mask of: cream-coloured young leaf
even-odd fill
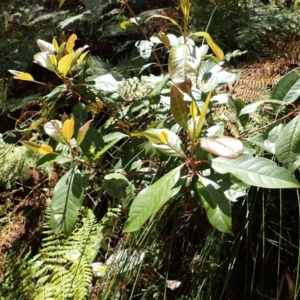
[[[200,141],[200,147],[204,150],[215,155],[219,156],[233,159],[238,157],[244,152],[244,148],[243,143],[239,140],[235,138],[224,136],[220,136],[222,137],[213,137],[201,138]]]

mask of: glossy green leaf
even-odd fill
[[[292,172],[294,172],[300,165],[300,117],[299,115],[293,119],[283,128],[278,137],[275,146],[275,153],[277,158],[282,164],[285,168]]]
[[[230,173],[242,181],[249,185],[272,189],[279,188],[299,188],[300,186],[299,182],[295,178],[292,173],[285,169],[286,168],[279,167],[272,161],[268,159],[260,157],[253,157],[250,155],[244,154],[235,159],[232,159],[221,157],[216,158],[211,160],[211,164],[213,169],[221,174]]]
[[[131,232],[139,230],[143,225],[151,216],[153,214],[160,210],[161,208],[167,201],[178,193],[180,189],[180,186],[175,188],[174,187],[177,182],[178,182],[182,165],[172,170],[166,174],[152,185],[142,190],[133,201],[130,208],[129,214],[129,218],[126,222],[124,226],[124,232]]]
[[[104,176],[103,186],[106,192],[112,197],[118,199],[124,198],[126,195],[126,189],[129,185],[129,181],[127,179],[124,175],[117,173],[113,173],[115,174],[109,174]]]
[[[238,198],[243,197],[244,197],[249,189],[250,186],[240,180],[229,173],[225,174],[215,173],[211,174],[207,177],[207,178],[217,183],[221,188],[225,196],[229,201],[234,202],[238,201]]]
[[[199,177],[199,178],[196,184],[196,188],[198,195],[202,201],[202,203],[206,211],[207,217],[211,225],[221,232],[227,233],[231,233],[231,229],[232,227],[231,223],[232,221],[230,207],[228,199],[225,196],[220,186],[216,182],[212,181],[207,178],[203,177]]]
[[[274,154],[275,156],[276,150],[276,144],[279,139],[279,136],[284,127],[283,123],[281,121],[277,121],[277,122],[273,124],[269,127],[267,129],[264,133],[263,136],[263,148],[267,150],[268,152]]]
[[[183,95],[179,89],[174,85],[172,85],[170,91],[170,97],[171,111],[175,121],[179,124],[182,128],[187,129],[187,108],[185,103],[183,99]]]
[[[75,227],[76,222],[78,214],[78,211],[82,204],[84,197],[84,190],[82,182],[82,178],[80,173],[76,168],[72,168],[58,181],[54,189],[52,197],[51,210],[50,224],[52,229],[57,233],[62,232],[67,236],[71,234]]]
[[[293,102],[299,97],[300,93],[300,80],[298,75],[294,70],[290,72],[284,75],[275,86],[272,92],[271,98],[274,99],[281,100],[287,103],[291,103]],[[299,67],[295,69],[296,71],[300,71],[300,67]]]
[[[243,108],[241,110],[239,114],[239,116],[240,116],[251,113],[256,112],[265,104],[272,104],[283,105],[282,101],[277,100],[273,100],[267,99],[268,100],[263,100],[252,103],[247,105]]]

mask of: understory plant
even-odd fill
[[[214,227],[223,232],[231,233],[231,224],[230,201],[235,201],[246,192],[251,185],[266,188],[296,188],[300,185],[292,174],[295,169],[286,164],[286,158],[282,158],[281,139],[277,140],[273,150],[280,162],[289,168],[278,167],[272,160],[253,156],[253,148],[243,140],[224,135],[224,127],[221,123],[209,127],[206,120],[213,101],[219,102],[222,95],[212,97],[213,91],[222,85],[230,83],[238,77],[238,73],[222,70],[224,54],[207,32],[187,33],[190,10],[190,2],[180,1],[183,17],[182,27],[172,18],[156,14],[149,18],[166,18],[180,30],[181,36],[160,32],[157,36],[137,43],[140,53],[155,53],[155,47],[162,43],[169,53],[168,64],[168,74],[162,74],[155,82],[160,81],[148,95],[132,104],[122,118],[129,121],[130,113],[139,104],[154,108],[162,102],[170,107],[170,113],[165,120],[147,124],[145,130],[132,130],[123,120],[122,131],[114,131],[105,135],[90,126],[92,119],[88,120],[87,111],[95,113],[103,112],[108,105],[103,99],[118,101],[115,93],[124,80],[106,76],[99,76],[88,83],[86,73],[91,64],[90,59],[85,59],[88,52],[85,47],[74,50],[76,35],[71,35],[66,41],[64,37],[60,46],[55,38],[51,43],[39,40],[38,44],[42,52],[37,53],[34,57],[36,63],[55,73],[63,83],[44,98],[42,114],[26,131],[31,131],[44,122],[44,132],[51,137],[48,143],[39,143],[23,140],[22,144],[43,155],[38,166],[55,162],[68,163],[69,169],[56,185],[53,192],[51,222],[52,228],[61,230],[66,234],[70,234],[74,227],[78,211],[84,198],[88,177],[83,178],[82,170],[96,167],[103,158],[104,153],[122,139],[127,138],[129,145],[139,139],[147,139],[148,143],[140,145],[140,149],[155,155],[155,163],[160,168],[154,168],[151,182],[145,182],[148,186],[142,189],[130,204],[129,217],[124,226],[124,232],[131,232],[140,229],[153,213],[157,212],[168,201],[184,189],[190,193],[200,205],[204,207],[209,221]],[[72,96],[77,96],[79,101],[74,109],[70,118],[65,112],[59,120],[50,120],[45,123],[45,118],[51,111],[61,96],[68,93]],[[104,187],[109,194],[116,198],[123,198],[110,190],[121,188],[126,189],[129,183],[124,169],[113,174],[107,174],[104,178]],[[242,108],[230,100],[243,127],[247,127],[247,118],[241,117],[252,112],[263,103],[282,106],[282,100],[270,100],[256,103]],[[16,79],[36,82],[30,74],[11,70]],[[208,45],[196,46],[194,38],[205,38]],[[107,187],[111,179],[113,175],[113,188]],[[137,19],[133,18],[130,22],[140,25]],[[212,54],[207,54],[210,47]]]
[[[140,71],[154,65],[159,67],[162,75],[127,79],[112,75],[90,76],[90,71],[93,67],[93,58],[88,55],[88,46],[75,48],[77,37],[74,33],[67,38],[63,33],[59,42],[55,37],[51,43],[38,39],[40,52],[34,55],[34,62],[54,74],[61,84],[51,87],[52,91],[41,99],[41,109],[29,117],[16,122],[16,131],[22,135],[21,144],[40,155],[36,167],[61,165],[62,170],[59,178],[50,192],[51,202],[47,226],[51,227],[51,234],[71,239],[76,233],[85,207],[91,206],[95,209],[105,199],[109,206],[120,208],[108,223],[112,225],[122,215],[124,221],[116,231],[120,234],[123,225],[123,236],[131,247],[123,249],[106,259],[92,263],[101,244],[95,244],[92,255],[87,257],[83,249],[70,253],[77,258],[64,258],[73,266],[92,268],[95,276],[103,278],[102,284],[112,287],[114,275],[121,281],[127,273],[141,264],[148,252],[138,248],[144,243],[134,232],[146,231],[166,212],[172,215],[172,208],[191,207],[198,218],[204,211],[210,224],[220,232],[233,234],[231,210],[234,202],[246,195],[251,187],[271,189],[286,189],[299,188],[300,184],[293,173],[300,165],[298,150],[300,141],[298,108],[293,104],[299,97],[299,73],[297,69],[283,77],[275,87],[271,97],[246,106],[241,99],[232,99],[228,93],[220,93],[220,88],[229,85],[239,77],[239,71],[223,69],[225,58],[224,53],[207,32],[188,33],[190,9],[190,1],[180,0],[183,17],[182,24],[167,16],[156,14],[149,18],[165,18],[179,31],[179,36],[162,32],[148,38],[144,33],[142,21],[135,17],[127,1],[120,2],[132,13],[132,18],[121,23],[121,27],[136,26],[143,32],[145,40],[137,41],[136,46],[142,57],[150,61]],[[225,134],[224,123],[214,121],[214,114],[219,105],[228,105],[234,111],[240,132],[235,138]],[[15,79],[33,82],[49,88],[48,83],[38,81],[29,73],[10,70]],[[157,49],[163,46],[168,54],[167,68],[161,64]],[[267,122],[259,126],[255,122],[262,109],[270,112]],[[47,283],[53,292],[52,279],[47,275],[40,283]],[[84,266],[79,265],[79,257],[89,262]],[[111,232],[108,238],[117,238]],[[103,251],[110,252],[109,247],[104,247]],[[195,266],[200,258],[195,256]],[[70,255],[63,252],[54,255]],[[63,265],[60,270],[68,272]],[[92,280],[89,273],[86,280]],[[86,282],[84,298],[88,284]],[[115,261],[122,262],[116,266]],[[265,157],[261,157],[262,149]]]

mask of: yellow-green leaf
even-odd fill
[[[181,0],[180,2],[182,11],[184,16],[184,18],[187,24],[188,18],[189,20],[190,10],[190,4],[189,0]]]
[[[128,29],[127,28],[131,23],[131,21],[129,20],[125,21],[124,21],[120,23],[120,27],[124,30]]]
[[[55,55],[49,55],[51,54],[48,55],[50,62],[51,60],[51,64],[55,67],[57,66],[57,60]]]
[[[69,72],[74,61],[75,55],[75,53],[70,53],[61,58],[61,59],[58,64],[58,71],[64,76],[66,76],[68,72]]]
[[[160,135],[160,139],[162,143],[167,143],[168,139],[168,133],[165,131],[161,131]]]
[[[145,132],[147,131],[141,133],[151,142],[157,143],[161,143],[161,142],[160,138],[156,135],[149,132]]]
[[[77,64],[80,65],[86,56],[89,52],[90,51],[88,51],[84,52],[84,53],[80,55],[79,59],[77,60]]]
[[[169,20],[170,20],[171,23],[176,26],[180,29],[180,31],[182,30],[181,26],[173,19],[167,16],[158,14],[155,14],[151,16],[145,20],[145,22],[152,18],[163,18]]]
[[[64,112],[61,119],[61,123],[64,124],[65,121],[69,119],[68,115]]]
[[[65,1],[66,0],[59,0],[59,8],[61,8]]]
[[[200,134],[205,121],[206,111],[210,101],[211,96],[211,92],[208,93],[205,103],[201,110],[200,116],[196,116],[195,118],[191,118],[188,122],[188,128],[190,135],[191,140],[193,141],[197,140],[196,139],[199,135]]]
[[[42,145],[39,149],[39,153],[43,155],[48,154],[53,152],[53,148],[51,146],[47,145]]]
[[[56,53],[59,51],[59,46],[57,41],[53,36],[52,43],[52,44],[54,48]]]
[[[79,146],[84,139],[87,132],[89,128],[90,124],[93,121],[91,120],[90,120],[86,122],[83,126],[79,128],[77,135],[77,145]]]
[[[28,141],[21,141],[22,145],[23,145],[30,150],[31,150],[35,152],[39,152],[40,145],[36,143]]]
[[[22,73],[16,76],[14,76],[14,79],[22,80],[27,81],[35,82],[34,78],[30,75],[32,74],[26,73]]]
[[[198,114],[198,108],[196,103],[193,99],[190,106],[190,113],[193,119],[195,119]]]
[[[159,32],[158,35],[158,37],[160,40],[165,46],[165,47],[169,49],[170,47],[170,41],[167,35],[163,32]]]
[[[216,56],[220,61],[224,59],[224,54],[220,47],[214,42],[210,35],[206,32],[198,32],[190,34],[193,35],[201,37],[204,37],[206,40],[208,44]]]
[[[66,120],[63,124],[62,128],[62,132],[65,139],[70,140],[74,133],[74,126],[75,122],[74,119],[70,119]]]
[[[75,45],[75,41],[77,40],[77,38],[76,34],[72,34],[68,39],[66,44],[65,49],[67,53],[71,53],[75,51],[73,49]]]

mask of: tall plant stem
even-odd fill
[[[132,16],[135,20],[135,21],[141,32],[146,40],[150,40],[149,39],[141,25],[141,24],[135,14],[126,0],[122,1],[123,0],[118,0],[118,2],[119,2],[125,6],[128,10]],[[152,50],[152,52],[159,68],[160,68],[162,74],[164,74],[165,73],[162,67],[162,65],[155,51],[156,50]]]

